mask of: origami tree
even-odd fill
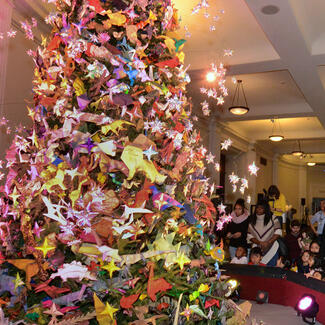
[[[201,144],[199,132],[195,131],[191,119],[191,106],[186,97],[185,86],[190,80],[184,67],[183,40],[176,35],[178,23],[177,12],[168,0],[56,0],[57,11],[45,19],[53,27],[50,39],[44,39],[34,56],[35,70],[33,83],[34,105],[27,108],[34,125],[26,138],[17,135],[7,154],[8,177],[2,189],[0,234],[2,246],[1,266],[4,282],[0,284],[1,304],[5,304],[5,318],[41,324],[75,324],[90,320],[91,324],[124,324],[171,323],[177,318],[191,322],[205,321],[209,318],[213,323],[232,314],[232,310],[223,297],[229,286],[220,281],[218,262],[223,259],[223,247],[213,247],[206,239],[214,224],[215,210],[207,195],[209,188],[208,179],[203,175],[206,150]]]

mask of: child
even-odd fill
[[[262,257],[262,252],[260,247],[256,246],[251,249],[250,256],[250,263],[249,261],[248,265],[253,265],[266,266],[265,264],[261,263]]]
[[[318,241],[315,240],[311,242],[310,247],[310,252],[316,255],[318,255],[320,252],[320,243],[319,245]]]
[[[297,264],[298,269],[298,273],[302,273],[304,274],[309,273],[310,269],[309,267],[310,257],[310,252],[308,251],[304,251],[300,259]]]
[[[276,267],[282,268],[282,269],[286,270],[290,270],[291,266],[291,264],[290,260],[286,259],[284,256],[280,256],[277,261]]]
[[[245,247],[239,246],[236,250],[235,255],[231,261],[231,263],[236,264],[247,264],[248,262],[246,255],[247,255],[247,251]]]

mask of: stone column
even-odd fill
[[[254,175],[250,175],[248,170],[248,166],[254,162],[257,163],[256,160],[256,154],[255,143],[253,142],[248,145],[248,150],[246,154],[246,164],[245,169],[246,167],[245,175],[247,172],[247,178],[249,187],[245,195],[250,195],[251,197],[251,204],[255,204],[256,202],[257,197],[256,186],[256,176]]]
[[[220,162],[220,149],[221,137],[220,133],[221,133],[220,129],[217,124],[217,120],[215,116],[212,115],[211,118],[209,125],[209,136],[208,153],[211,152],[215,157],[215,163]],[[216,185],[220,185],[220,173],[215,170],[215,166],[212,164],[208,164],[208,168],[211,179],[215,184]]]
[[[273,160],[273,166],[272,181],[273,185],[278,185],[278,167],[279,155],[277,152],[275,155],[274,153]]]

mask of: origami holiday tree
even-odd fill
[[[53,28],[50,40],[43,39],[42,46],[35,54],[35,77],[33,82],[34,106],[27,108],[34,125],[26,138],[17,135],[7,154],[8,176],[2,190],[0,235],[2,244],[0,294],[5,317],[15,321],[21,319],[28,323],[49,324],[83,324],[89,320],[90,324],[137,324],[181,322],[216,322],[231,315],[232,311],[224,297],[229,287],[221,281],[218,264],[223,258],[223,247],[213,247],[206,239],[214,224],[215,210],[207,195],[209,184],[203,173],[206,150],[200,143],[200,138],[191,121],[191,106],[186,97],[185,86],[190,80],[184,67],[183,40],[176,35],[178,21],[177,12],[168,0],[56,0],[57,12],[46,18]]]

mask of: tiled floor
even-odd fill
[[[255,302],[250,302],[252,303],[251,316],[250,320],[248,320],[246,324],[251,324],[251,319],[255,318],[258,325],[262,319],[264,325],[300,325],[305,324],[300,317],[297,316],[296,311],[292,308],[279,305],[269,304],[264,304],[260,305]],[[316,324],[322,324],[317,322]]]

